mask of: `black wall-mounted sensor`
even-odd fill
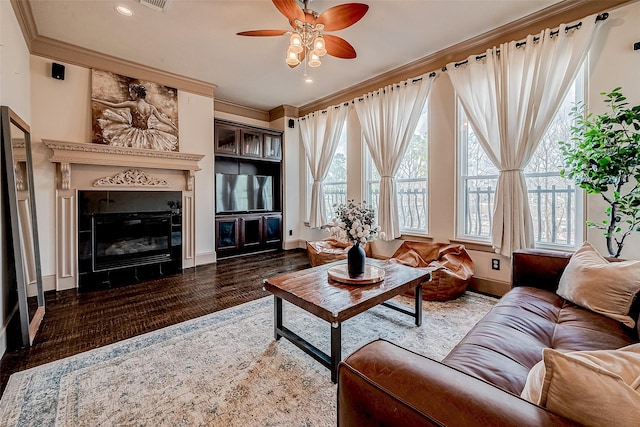
[[[640,42],[635,42],[633,48],[634,46],[634,50],[640,50]]]
[[[65,66],[61,64],[56,63],[52,63],[52,78],[60,80],[64,80],[65,78]]]
[[[288,127],[292,129],[295,127],[295,123],[294,119],[289,119],[288,122]]]

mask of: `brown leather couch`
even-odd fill
[[[510,426],[527,427],[576,425],[572,421],[554,414],[519,397],[524,387],[529,370],[542,358],[542,349],[546,347],[569,351],[582,350],[615,349],[638,342],[638,329],[631,329],[614,320],[567,302],[555,294],[560,277],[570,258],[570,254],[550,251],[527,250],[513,253],[512,288],[494,307],[440,363],[401,348],[387,341],[379,340],[362,347],[340,364],[338,376],[338,426]],[[638,320],[638,297],[631,314]]]

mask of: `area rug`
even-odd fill
[[[262,299],[24,371],[12,375],[0,403],[0,418],[3,426],[198,426],[334,426],[336,418],[336,385],[331,382],[329,371],[286,340],[275,341],[273,337],[273,297]],[[423,325],[416,328],[411,317],[382,306],[378,306],[343,323],[342,328],[344,357],[363,345],[378,338],[383,338],[440,361],[497,300],[470,292],[457,299],[447,302],[424,302]],[[285,325],[328,353],[330,337],[329,324],[285,302],[284,307]],[[414,300],[396,297],[398,302],[411,306]]]

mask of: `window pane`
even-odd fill
[[[542,139],[534,155],[524,171],[529,195],[530,208],[534,226],[534,234],[536,243],[542,244],[575,246],[576,240],[577,198],[576,188],[572,180],[560,178],[559,172],[563,163],[563,157],[557,141],[571,141],[571,131],[572,121],[570,112],[575,103],[582,100],[583,88],[583,79],[581,73],[568,93]]]
[[[422,113],[403,159],[396,174],[398,214],[401,232],[426,233],[428,225],[428,196],[427,192],[428,184],[428,103],[425,103]],[[371,204],[377,213],[380,187],[380,177],[367,148],[366,155],[366,201]]]
[[[330,224],[335,214],[335,210],[334,206],[342,203],[346,203],[347,181],[347,137],[346,126],[343,126],[339,142],[335,153],[330,165],[328,173],[324,182],[325,207],[326,217]]]
[[[569,113],[574,104],[582,99],[584,77],[580,73],[546,132],[532,159],[524,171],[528,190],[530,209],[533,222],[535,243],[543,245],[575,246],[577,227],[577,213],[580,202],[581,193],[576,191],[572,181],[563,179],[558,175],[563,161],[558,141],[570,141],[571,120]],[[494,199],[494,193],[497,183],[498,171],[491,163],[468,123],[461,104],[459,108],[460,190],[460,232],[465,237],[486,240],[490,238]]]

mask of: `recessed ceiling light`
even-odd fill
[[[119,5],[115,7],[115,8],[117,12],[125,16],[131,16],[133,15],[133,11],[125,6]]]

